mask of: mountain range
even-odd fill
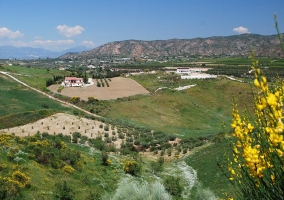
[[[250,49],[252,48],[255,52],[256,56],[273,57],[283,56],[279,40],[277,35],[266,36],[255,34],[240,34],[242,35],[224,36],[219,36],[206,38],[184,39],[155,40],[151,41],[133,40],[117,41],[108,43],[88,51],[71,54],[68,53],[60,57],[66,59],[88,59],[98,57],[132,57],[147,56],[152,57],[175,56],[246,56],[250,55]]]
[[[90,49],[84,46],[80,46],[64,50],[64,51],[59,52],[51,51],[41,48],[24,47],[4,46],[0,46],[0,59],[11,59],[9,58],[16,59],[28,59],[49,58],[56,58],[67,53],[81,52],[84,51],[90,50]]]
[[[277,35],[271,35],[267,36],[255,34],[240,34],[242,35],[224,36],[218,36],[205,38],[183,39],[155,40],[151,41],[135,40],[116,41],[105,44],[90,50],[84,46],[80,46],[59,52],[55,52],[40,48],[4,46],[0,46],[0,59],[7,59],[11,58],[22,59],[54,58],[69,59],[85,59],[109,57],[159,57],[182,56],[246,56],[250,55],[250,51],[252,48],[257,56],[270,57],[275,57],[284,56],[280,47],[280,43]]]

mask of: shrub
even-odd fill
[[[117,137],[116,136],[112,136],[112,141],[116,141],[117,139]]]
[[[70,167],[72,166],[67,165],[63,167],[63,171],[69,174],[73,173],[74,172],[74,168]]]
[[[122,133],[119,133],[119,137],[120,139],[124,139],[125,137],[126,136]]]
[[[175,196],[180,197],[182,192],[182,186],[180,184],[180,178],[172,176],[167,177],[164,181],[164,185],[166,189],[171,195]]]
[[[118,187],[115,193],[112,197],[111,199],[113,200],[130,199],[139,199],[158,200],[169,200],[173,199],[171,197],[160,182],[157,181],[152,183],[149,183],[145,181],[140,182],[127,178],[129,179],[123,179],[119,182]]]
[[[88,97],[88,101],[87,102],[91,104],[92,104],[99,101],[99,100],[93,97]]]
[[[124,172],[135,176],[139,175],[141,171],[141,166],[137,161],[129,160],[127,161],[123,161],[123,166]]]
[[[105,143],[101,138],[92,139],[88,138],[90,139],[88,140],[90,144],[92,144],[93,147],[102,151],[103,150],[106,148]]]
[[[256,89],[254,96],[255,114],[254,119],[250,119],[246,116],[241,117],[235,104],[233,108],[233,118],[231,126],[233,129],[232,139],[233,153],[233,157],[228,164],[228,168],[231,182],[238,188],[240,199],[283,199],[284,177],[283,162],[284,164],[284,145],[283,132],[284,128],[283,119],[283,110],[284,84],[283,80],[277,80],[269,86],[266,77],[263,72],[258,66],[258,62],[254,57],[254,53],[251,54],[252,64],[252,70],[254,70],[254,85]],[[278,30],[280,41],[284,50],[283,42]],[[278,29],[276,20],[276,28]]]
[[[106,131],[109,131],[109,125],[107,123],[104,127],[105,132]]]
[[[72,97],[70,100],[70,101],[72,104],[76,104],[80,102],[80,97]]]
[[[25,188],[29,185],[30,185],[30,177],[18,170],[15,170],[10,176],[4,177],[0,176],[0,198],[3,199],[13,199],[19,194],[21,190]]]
[[[160,165],[160,163],[153,161],[152,162],[151,160],[150,165],[152,172],[152,173],[156,174],[154,173],[159,172],[163,171],[163,165]]]
[[[62,93],[61,92],[64,88],[64,86],[60,85],[57,90],[58,93]]]
[[[72,142],[74,143],[78,143],[78,140],[81,136],[82,135],[78,132],[73,132],[72,135]]]
[[[57,200],[71,200],[75,198],[75,194],[71,188],[67,185],[66,181],[62,182],[64,183],[56,183],[55,186],[54,199]]]
[[[111,160],[109,159],[108,154],[104,151],[101,153],[102,165],[105,165],[106,166],[111,164]]]

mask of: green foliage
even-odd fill
[[[163,170],[163,164],[159,163],[161,162],[151,161],[150,164],[151,169],[152,173],[156,174],[156,173],[164,171]],[[161,156],[160,158],[162,158]]]
[[[169,176],[164,180],[164,185],[166,189],[171,195],[175,196],[180,197],[183,189],[181,185],[180,184],[180,179],[179,177]]]
[[[111,160],[109,159],[108,154],[104,151],[102,151],[101,155],[102,165],[103,165],[107,166],[111,164]]]
[[[109,131],[109,124],[106,124],[104,127],[105,132],[106,131]]]
[[[95,139],[89,138],[88,141],[94,148],[101,150],[101,151],[106,149],[106,145],[104,141],[103,142],[102,138],[97,138]]]
[[[123,161],[123,168],[126,174],[127,172],[128,174],[136,176],[140,174],[142,169],[141,163],[140,165],[137,161],[129,160],[125,160],[127,161]]]
[[[73,190],[73,189],[70,188],[70,186],[68,186],[66,181],[62,182],[64,183],[56,183],[55,186],[54,199],[57,200],[71,200],[75,198],[75,194]]]
[[[74,104],[78,104],[80,101],[80,97],[72,97],[70,100],[71,103]]]
[[[99,101],[99,100],[93,97],[88,97],[88,103],[92,104]]]
[[[61,93],[61,92],[64,88],[64,86],[60,85],[57,90],[57,92]]]
[[[192,150],[190,155],[185,160],[188,165],[196,169],[199,181],[201,182],[204,188],[209,188],[219,197],[223,196],[222,190],[224,191],[232,197],[236,197],[235,193],[236,191],[230,182],[223,173],[222,170],[218,167],[217,162],[219,165],[227,168],[227,158],[225,155],[229,152],[231,152],[230,142],[226,139],[217,143],[213,143],[196,148]]]
[[[54,84],[54,80],[50,78],[46,80],[46,85],[44,86],[48,87],[53,84]]]
[[[78,139],[81,138],[81,134],[78,132],[73,132],[72,135],[72,142],[74,143],[78,143]]]

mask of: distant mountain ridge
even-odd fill
[[[52,58],[56,58],[67,53],[69,53],[73,52],[73,53],[85,51],[90,49],[84,46],[80,46],[72,48],[59,52],[51,51],[41,48],[24,47],[4,46],[0,46],[0,59],[11,59],[9,58],[16,59],[29,59],[48,58],[46,57]]]
[[[280,43],[277,35],[266,36],[255,34],[240,34],[242,35],[226,36],[218,36],[206,38],[184,39],[155,40],[153,41],[131,40],[110,42],[88,51],[72,54],[66,54],[60,57],[66,59],[90,59],[96,57],[110,56],[127,57],[150,56],[150,57],[169,56],[241,56],[246,56],[250,54],[250,47],[254,50],[257,56],[272,57],[283,55],[280,47]]]

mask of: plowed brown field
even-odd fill
[[[88,100],[88,97],[93,97],[98,99],[99,100],[107,100],[120,98],[130,96],[141,94],[149,94],[149,92],[145,88],[135,81],[131,79],[127,78],[120,77],[116,77],[111,79],[112,80],[107,82],[109,83],[109,87],[108,88],[105,84],[105,87],[97,87],[96,82],[97,81],[93,79],[94,85],[89,86],[85,87],[65,87],[61,92],[62,95],[72,97],[78,96],[82,100]],[[58,93],[57,90],[59,86],[59,85],[52,85],[47,88],[54,93]]]

